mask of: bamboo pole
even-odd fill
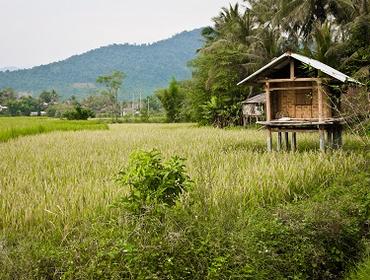
[[[271,107],[271,99],[270,86],[269,82],[266,82],[265,86],[266,102],[266,119],[267,121],[271,121],[272,118],[271,117],[272,108]]]
[[[272,133],[271,128],[268,128],[267,131],[267,148],[268,152],[272,152]]]

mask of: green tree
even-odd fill
[[[113,71],[110,75],[106,75],[100,76],[96,79],[97,84],[101,84],[106,87],[105,88],[102,92],[103,94],[107,96],[110,102],[111,108],[112,116],[115,116],[117,119],[120,114],[120,108],[118,100],[118,93],[123,83],[123,79],[125,78],[125,74],[123,72],[119,71]]]
[[[0,91],[0,105],[7,105],[10,101],[14,101],[16,99],[16,95],[15,91],[11,88],[5,88],[1,90]]]
[[[50,90],[52,91],[44,91],[39,95],[39,99],[41,103],[53,104],[58,102],[59,98],[59,96],[55,90]]]
[[[181,119],[181,110],[183,102],[185,97],[183,93],[180,91],[178,82],[173,78],[169,85],[170,86],[166,89],[162,89],[156,92],[156,96],[157,96],[166,112],[167,121],[170,122],[179,122]]]
[[[34,98],[31,96],[22,96],[21,98],[9,100],[9,102],[7,103],[9,114],[13,116],[23,115],[25,116],[29,116],[31,112],[39,112],[40,110],[40,106],[38,100]]]

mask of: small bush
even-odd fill
[[[90,109],[81,107],[78,103],[72,110],[69,110],[63,113],[62,117],[67,119],[70,120],[86,120],[89,118],[93,118],[95,117],[95,113]]]
[[[129,195],[122,200],[129,210],[135,213],[139,214],[149,208],[161,205],[168,206],[174,205],[180,194],[190,186],[190,180],[185,171],[184,159],[177,156],[173,156],[168,160],[163,162],[160,152],[156,150],[150,151],[137,151],[131,154],[128,166],[120,172],[119,182],[125,187],[129,187]]]

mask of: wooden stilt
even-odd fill
[[[285,132],[285,138],[286,150],[289,150],[289,133],[287,132]]]
[[[272,152],[272,133],[270,128],[268,128],[267,133],[267,148],[268,152]]]
[[[277,151],[281,151],[282,149],[282,134],[279,130],[278,134],[277,143]]]
[[[320,139],[320,150],[323,152],[325,152],[325,130],[321,128],[319,129]]]
[[[337,126],[332,130],[334,131],[333,140],[333,147],[336,149],[340,148],[342,145],[342,128],[341,126]]]
[[[291,150],[294,152],[295,152],[297,147],[296,138],[296,132],[292,132],[291,146]]]
[[[334,133],[333,129],[329,128],[326,130],[327,134],[327,143],[328,147],[333,148],[334,148]]]
[[[342,136],[343,128],[341,124],[338,128],[338,148],[341,148],[343,145],[343,140]]]

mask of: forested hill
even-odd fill
[[[195,57],[197,49],[202,46],[201,29],[186,31],[176,35],[171,38],[151,44],[136,45],[124,44],[115,44],[92,50],[80,55],[73,56],[65,60],[24,70],[0,73],[0,88],[10,87],[21,92],[31,92],[34,96],[45,90],[54,89],[64,98],[73,95],[83,97],[96,91],[95,79],[100,75],[108,74],[114,70],[125,71],[126,77],[121,95],[123,99],[131,98],[134,92],[137,96],[140,91],[145,96],[152,94],[158,88],[165,87],[171,78],[186,79],[191,77],[191,72],[186,63]]]

